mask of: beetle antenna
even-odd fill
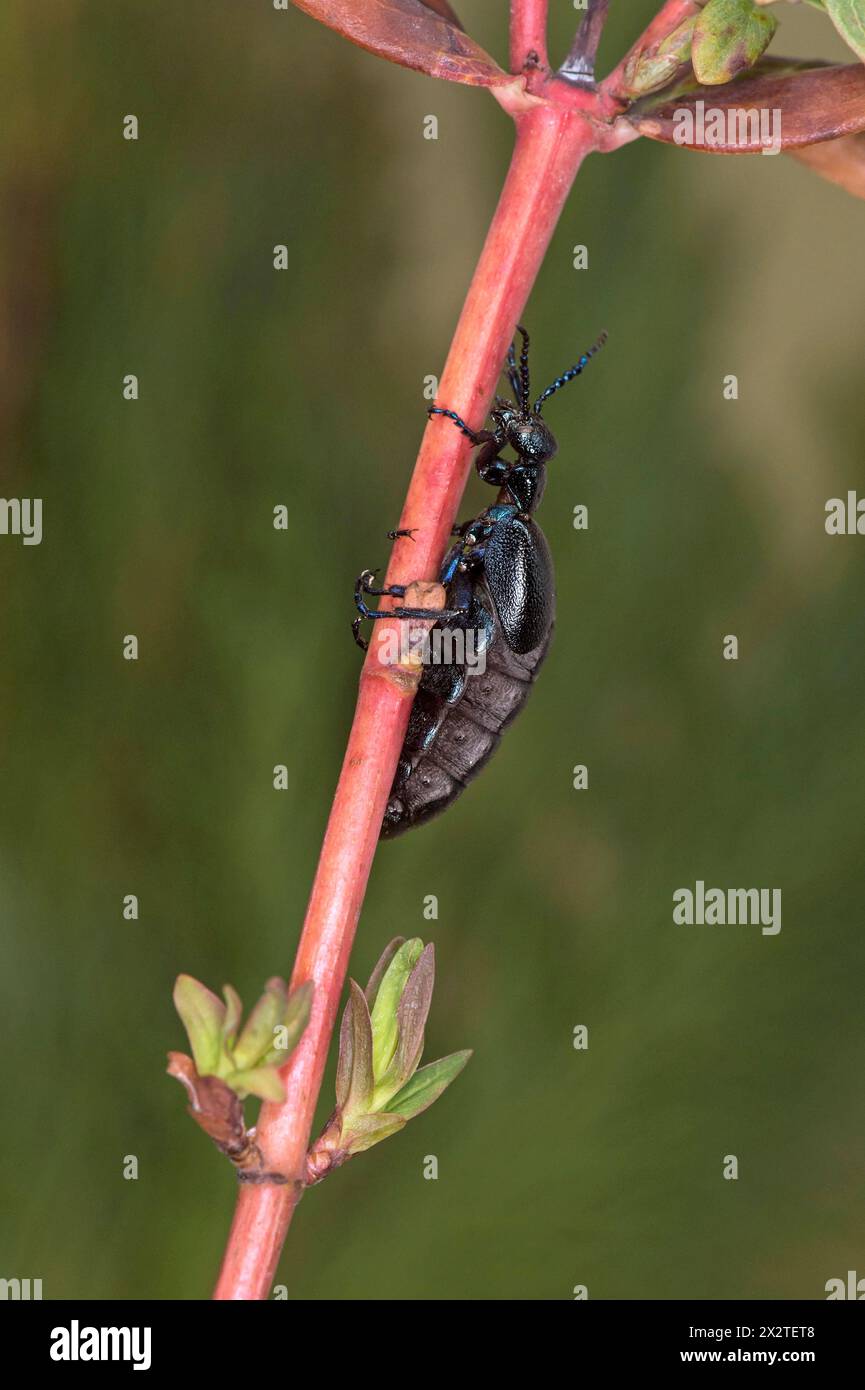
[[[516,362],[514,341],[513,340],[508,350],[507,363],[507,373],[515,403],[519,405],[521,397],[521,387]]]
[[[516,325],[523,340],[520,357],[520,368],[521,390],[520,397],[522,410],[528,414],[530,397],[529,354],[530,340],[527,332],[522,325]]]
[[[534,404],[534,413],[540,413],[540,408],[545,401],[563,386],[581,374],[593,356],[597,354],[607,341],[608,335],[605,329],[599,337],[593,346],[584,353],[576,363],[552,383],[543,393]]]

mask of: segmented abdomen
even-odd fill
[[[423,823],[448,807],[488,760],[498,745],[502,731],[522,709],[551,642],[552,626],[539,647],[520,656],[509,649],[497,622],[495,636],[487,651],[485,671],[467,677],[464,690],[458,701],[451,704],[427,684],[420,684],[381,833],[384,839]]]

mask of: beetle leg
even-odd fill
[[[362,592],[376,596],[404,597],[406,587],[397,585],[381,588],[374,587],[371,583],[378,571],[365,570],[359,575],[355,585],[355,600],[358,604]]]
[[[439,609],[403,607],[398,606],[390,610],[370,610],[363,604],[362,616],[371,620],[400,619],[428,619],[432,620],[445,619],[455,619],[467,616],[469,608]]]
[[[375,587],[371,582],[375,577],[376,571],[365,570],[358,577],[355,585],[354,598],[359,616],[352,621],[352,631],[355,642],[365,651],[369,645],[361,638],[359,630],[364,618],[372,621],[388,619],[443,620],[455,620],[465,617],[469,611],[468,607],[438,609],[398,606],[388,610],[377,610],[369,608],[364,599],[364,594],[402,598],[405,594],[406,586],[394,585],[381,588]]]
[[[370,610],[361,598],[357,602],[359,616],[352,621],[352,631],[355,642],[365,652],[368,648],[368,644],[360,635],[360,625],[365,618],[371,621],[390,619],[439,620],[455,620],[467,616],[470,610],[466,608],[444,609],[433,609],[398,607],[388,611]]]
[[[450,419],[475,446],[487,442],[495,437],[490,431],[483,429],[479,431],[472,430],[457,413],[451,410],[434,405],[428,408],[428,415],[440,415]]]
[[[400,618],[430,619],[443,618],[448,619],[463,616],[468,610],[463,608],[441,609],[414,608],[398,606],[390,610],[382,611],[370,609],[363,599],[364,593],[374,596],[403,597],[406,591],[405,586],[393,585],[382,588],[374,587],[371,582],[376,572],[365,570],[359,575],[355,585],[354,597],[356,606],[361,617],[371,619]],[[353,632],[360,620],[356,619],[353,623]]]
[[[476,470],[481,480],[493,486],[500,487],[504,484],[512,469],[513,465],[509,462],[496,456],[486,460],[483,450],[476,460]]]

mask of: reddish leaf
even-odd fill
[[[792,151],[792,156],[810,168],[820,176],[839,185],[854,196],[865,198],[865,134],[855,134]]]
[[[169,1052],[167,1072],[180,1081],[186,1090],[189,1102],[187,1112],[247,1179],[261,1172],[263,1164],[261,1153],[254,1139],[254,1131],[245,1129],[242,1104],[237,1094],[216,1076],[198,1074],[191,1058],[178,1052]]]
[[[451,23],[455,27],[465,32],[464,27],[447,0],[421,0],[426,7],[433,10]]]
[[[865,130],[865,68],[860,64],[837,66],[810,63],[803,66],[790,59],[763,59],[754,69],[724,86],[701,87],[693,81],[633,104],[626,117],[643,136],[716,154],[757,153],[764,147],[758,122],[746,118],[747,113],[766,112],[767,128],[774,129],[777,118],[781,150],[791,150]],[[687,113],[693,118],[693,129],[688,133]],[[703,115],[702,130],[698,118],[700,101]],[[714,112],[721,112],[723,118],[713,118]]]
[[[169,1052],[167,1072],[181,1082],[186,1090],[189,1101],[188,1112],[221,1149],[229,1153],[243,1149],[245,1133],[242,1105],[238,1097],[225,1083],[215,1076],[199,1076],[190,1057],[177,1052]]]
[[[353,1111],[364,1113],[372,1096],[374,1083],[372,1062],[373,1044],[370,1014],[364,994],[354,980],[349,979],[349,998],[345,1008],[341,1027],[336,1089],[338,1109],[346,1112]]]
[[[403,991],[398,1010],[399,1036],[393,1067],[399,1090],[408,1081],[418,1066],[424,1048],[424,1032],[431,1004],[435,978],[435,956],[433,943],[428,943],[416,963]]]
[[[428,5],[419,0],[292,0],[297,7],[358,45],[391,61],[437,77],[473,85],[490,86],[514,80],[503,71],[489,54],[464,33],[446,0],[431,0]]]

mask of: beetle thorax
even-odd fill
[[[546,469],[543,463],[537,464],[520,462],[514,465],[506,479],[500,495],[500,501],[515,505],[520,513],[530,515],[540,503],[546,484]]]

